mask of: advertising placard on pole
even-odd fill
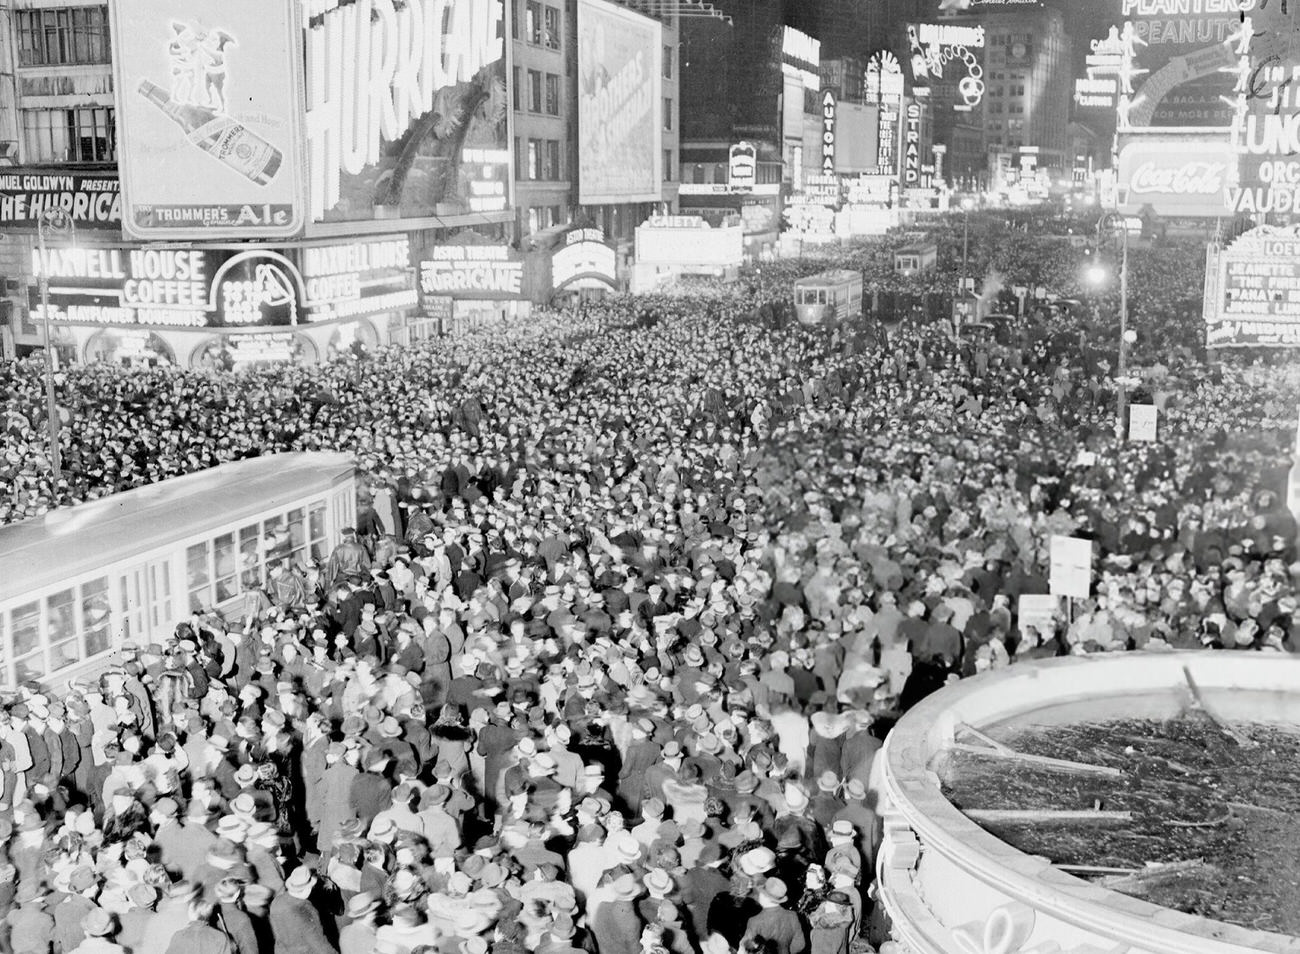
[[[294,237],[302,228],[305,216],[305,192],[299,4],[243,0],[115,0],[111,3],[113,54],[117,99],[118,158],[123,198],[123,230],[134,238],[165,241]]]
[[[1054,630],[1056,616],[1060,608],[1060,597],[1048,594],[1024,594],[1019,597],[1017,619],[1019,631],[1023,634],[1029,627],[1033,627],[1040,635],[1049,636]]]
[[[1093,557],[1091,541],[1060,535],[1052,535],[1050,542],[1050,565],[1049,588],[1052,595],[1076,598],[1086,598],[1090,595]]]
[[[1157,439],[1158,408],[1153,405],[1145,405],[1135,404],[1129,406],[1130,415],[1129,430],[1129,441],[1153,442]]]

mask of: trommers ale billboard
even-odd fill
[[[579,203],[588,205],[659,201],[662,194],[662,69],[662,28],[658,22],[601,0],[578,0],[578,31]]]
[[[306,65],[306,126],[311,218],[316,223],[504,212],[508,208],[509,156],[504,4],[498,0],[303,0]]]
[[[118,153],[125,212],[123,230],[140,239],[288,237],[300,231],[305,215],[301,152],[301,104],[297,4],[252,0],[112,0],[112,33],[117,99]]]

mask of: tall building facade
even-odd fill
[[[512,90],[515,200],[515,240],[523,247],[541,244],[576,224],[598,228],[612,241],[625,245],[633,240],[635,228],[653,214],[672,211],[676,204],[681,116],[678,15],[667,5],[649,0],[615,0],[609,3],[659,24],[662,40],[647,56],[658,74],[661,95],[652,112],[659,130],[661,174],[656,198],[583,203],[579,169],[583,138],[599,131],[583,130],[578,103],[581,78],[579,36],[583,5],[579,0],[516,0],[512,13]]]
[[[983,126],[985,130],[985,151],[991,156],[1010,154],[1021,169],[1045,169],[1068,174],[1073,162],[1068,129],[1071,111],[1073,72],[1073,49],[1062,12],[1054,7],[1016,7],[1014,12],[982,12],[978,18],[985,31]]]

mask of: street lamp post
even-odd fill
[[[40,276],[39,285],[41,302],[47,412],[47,438],[52,477],[52,502],[57,504],[57,489],[62,477],[60,442],[60,421],[55,388],[53,351],[49,303],[48,258],[46,240],[47,230],[61,234],[72,233],[73,226],[71,218],[61,210],[49,210],[37,218],[37,231],[40,260]]]
[[[968,247],[969,231],[969,213],[973,204],[969,196],[961,201],[963,212],[963,259],[962,282],[962,295],[966,294],[969,275]]]
[[[1117,366],[1118,399],[1117,404],[1117,420],[1121,435],[1126,427],[1125,419],[1127,407],[1128,309],[1128,227],[1126,217],[1113,211],[1102,216],[1097,225],[1097,232],[1099,239],[1103,228],[1109,227],[1113,228],[1117,222],[1120,229],[1121,258],[1120,265],[1120,305],[1119,309],[1120,331]]]

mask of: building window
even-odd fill
[[[81,107],[70,109],[38,110],[23,110],[23,120],[28,159],[33,162],[105,162],[116,160],[116,146],[114,109],[104,107]]]
[[[548,49],[555,50],[561,50],[561,10],[556,7],[546,6],[545,11],[545,44]]]
[[[547,148],[546,161],[546,178],[550,181],[559,181],[563,179],[561,164],[561,143],[557,140],[549,140],[545,143]]]
[[[540,45],[542,41],[542,6],[539,0],[528,0],[525,10],[526,32],[527,41],[535,45]]]
[[[560,76],[548,73],[546,77],[545,92],[545,101],[546,113],[557,117],[560,113]]]
[[[671,182],[675,179],[673,152],[670,148],[663,152],[663,175],[664,181]]]
[[[542,223],[542,209],[537,207],[530,207],[528,210],[528,230],[530,234],[540,232],[543,228]]]
[[[542,111],[543,95],[542,75],[540,71],[532,70],[528,70],[529,84],[529,107],[532,112],[540,113]]]
[[[664,112],[664,130],[670,130],[673,128],[672,121],[672,112],[673,100],[670,98],[665,98],[663,102]]]
[[[19,42],[19,66],[32,66],[94,64],[106,64],[111,61],[106,6],[16,11]]]
[[[526,179],[523,162],[524,156],[521,146],[521,141],[519,137],[514,137],[513,141],[514,161],[514,176],[517,181],[522,181]]]
[[[666,45],[663,48],[663,57],[662,74],[665,79],[671,79],[673,74],[673,47]]]
[[[521,110],[522,106],[521,79],[521,68],[516,66],[512,69],[513,91],[513,108],[517,111]]]
[[[536,181],[541,179],[541,141],[529,138],[528,142],[527,151],[527,177],[529,180]]]

